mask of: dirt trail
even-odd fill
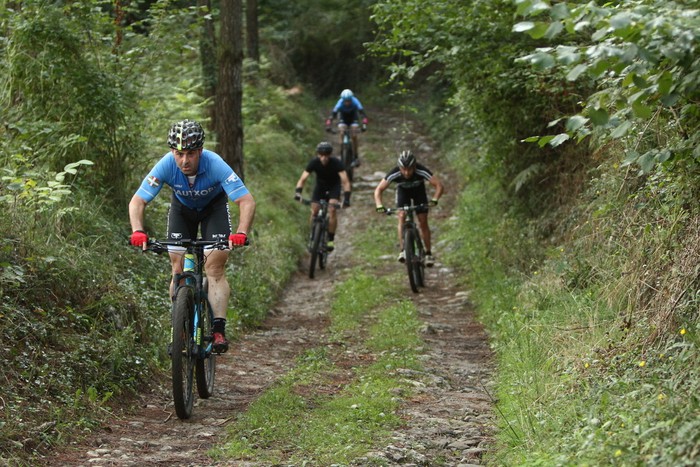
[[[230,351],[218,359],[215,394],[208,400],[197,400],[192,419],[185,422],[176,419],[167,380],[153,382],[152,392],[142,396],[137,409],[122,413],[106,413],[101,429],[83,442],[70,445],[46,458],[46,465],[99,466],[160,466],[263,465],[254,463],[216,462],[207,456],[207,450],[221,440],[226,426],[268,387],[294,365],[295,358],[306,349],[326,344],[327,309],[334,283],[342,279],[345,268],[357,266],[352,243],[353,231],[362,228],[362,219],[374,215],[372,191],[384,171],[392,166],[405,123],[401,117],[373,115],[376,124],[362,138],[361,152],[369,155],[356,171],[352,208],[341,213],[336,250],[330,257],[328,267],[310,281],[305,272],[307,258],[302,259],[300,267],[262,327],[234,342]],[[439,219],[450,216],[451,199],[456,196],[455,182],[441,165],[438,154],[433,154],[433,145],[414,127],[403,142],[413,148],[419,159],[443,178],[448,194],[441,201],[441,208],[430,215],[438,264],[427,271],[427,288],[422,294],[412,294],[406,283],[407,295],[413,299],[425,324],[422,336],[426,343],[422,374],[407,371],[402,376],[413,383],[416,391],[400,410],[405,425],[393,433],[391,443],[367,454],[382,457],[384,465],[443,465],[456,466],[477,465],[489,443],[494,423],[489,393],[491,369],[491,357],[486,335],[474,318],[467,291],[456,288],[453,272],[440,263]],[[395,262],[396,252],[387,252],[385,271],[392,271],[401,266]],[[372,155],[386,154],[381,163],[374,163]],[[387,224],[387,235],[395,235],[394,223]]]

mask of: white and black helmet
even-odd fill
[[[397,163],[399,167],[406,168],[410,168],[416,166],[416,158],[410,150],[405,150],[400,153]]]
[[[203,147],[205,138],[205,134],[201,126],[198,122],[187,119],[173,124],[168,134],[168,144],[170,148],[181,150],[199,149]]]

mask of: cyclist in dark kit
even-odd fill
[[[203,148],[205,135],[201,126],[197,121],[183,120],[172,125],[167,141],[171,150],[156,163],[131,199],[129,206],[129,215],[132,231],[130,242],[133,246],[145,248],[148,238],[144,225],[145,208],[166,183],[173,189],[168,217],[167,234],[169,240],[196,239],[200,225],[203,239],[213,241],[228,239],[229,247],[245,245],[254,218],[256,202],[240,178],[218,154]],[[214,351],[219,353],[228,351],[229,343],[225,335],[225,329],[230,288],[225,275],[225,265],[230,250],[207,249],[205,268],[209,283],[209,297],[214,315],[212,330]],[[173,276],[183,272],[184,248],[170,246],[169,251]],[[237,229],[232,233],[228,200],[238,205],[240,213]],[[170,288],[171,298],[174,293],[175,285],[171,282]]]
[[[399,155],[396,166],[389,171],[377,186],[374,192],[376,211],[382,213],[387,211],[382,202],[382,195],[392,182],[396,183],[396,207],[410,206],[412,200],[414,205],[428,205],[428,200],[425,185],[426,181],[436,189],[429,205],[437,205],[444,190],[441,181],[426,167],[418,163],[411,150],[404,150]],[[431,250],[431,234],[428,222],[428,207],[415,210],[421,235],[425,245],[426,253],[425,264],[429,267],[433,266],[435,261]],[[398,257],[398,261],[405,262],[402,227],[406,215],[406,211],[398,211],[398,234],[401,251]]]
[[[343,193],[343,207],[350,207],[351,185],[343,164],[339,159],[331,156],[333,149],[331,143],[324,141],[318,144],[316,148],[316,157],[310,160],[300,177],[296,185],[294,198],[298,201],[302,200],[301,192],[306,181],[312,173],[316,173],[316,182],[311,200],[311,220],[317,215],[320,208],[319,200],[326,199],[329,203],[329,217],[327,250],[333,252],[335,234],[337,226],[337,217],[335,205],[339,202],[342,187]]]

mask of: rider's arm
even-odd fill
[[[248,234],[252,225],[255,213],[256,203],[253,197],[249,192],[234,201],[239,207],[240,212],[239,219],[239,223],[236,232],[241,233]]]
[[[296,184],[296,188],[303,188],[304,185],[310,174],[311,173],[306,170],[304,170],[301,175],[297,183]]]
[[[144,215],[147,202],[142,198],[138,194],[134,194],[129,204],[129,216],[132,229],[132,232],[140,231],[144,231]]]
[[[380,182],[375,189],[374,194],[374,198],[376,207],[379,207],[383,205],[382,200],[382,194],[388,187],[390,182],[384,178]]]
[[[443,193],[444,189],[443,185],[439,179],[434,175],[430,178],[429,183],[434,187],[435,191],[435,192],[432,199],[437,200],[439,200]]]

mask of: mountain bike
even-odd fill
[[[328,233],[328,210],[331,205],[325,198],[318,201],[320,205],[318,213],[313,219],[311,229],[308,245],[308,250],[311,256],[309,267],[309,278],[313,279],[314,277],[317,263],[320,269],[325,269],[328,253],[327,241]],[[312,200],[303,199],[302,203],[306,205],[312,204]],[[340,208],[340,204],[334,203],[336,209]]]
[[[425,251],[419,228],[418,228],[414,219],[414,214],[417,209],[429,208],[427,204],[409,206],[399,207],[392,209],[387,209],[386,214],[389,215],[394,214],[400,211],[405,211],[406,214],[403,225],[403,242],[405,258],[410,286],[414,293],[419,293],[419,287],[425,287]]]
[[[172,325],[169,349],[172,365],[172,382],[173,398],[177,416],[181,419],[188,419],[192,415],[195,381],[199,397],[203,399],[209,398],[213,393],[216,358],[217,354],[213,352],[213,344],[212,327],[214,316],[208,297],[208,283],[204,273],[204,264],[206,260],[204,253],[205,247],[223,250],[228,248],[228,241],[183,240],[175,241],[165,241],[149,240],[146,249],[158,253],[168,253],[168,246],[185,247],[183,273],[175,275],[174,282],[177,284],[172,305]]]

